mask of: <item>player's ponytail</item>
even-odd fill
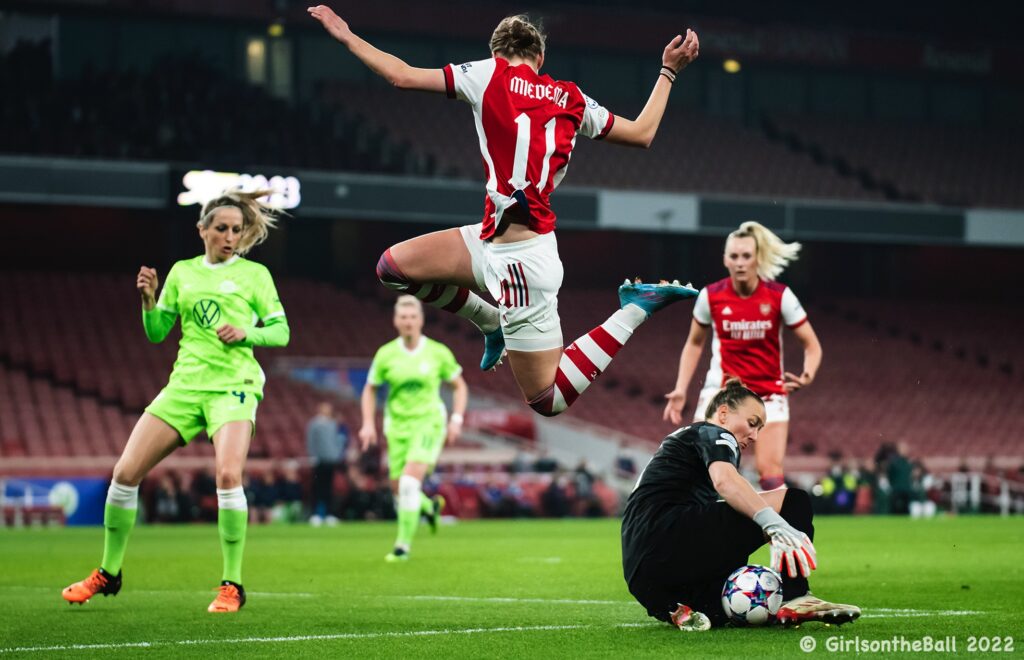
[[[546,38],[539,26],[531,22],[528,15],[520,14],[506,17],[500,21],[493,33],[489,43],[491,52],[506,57],[517,57],[529,60],[536,58],[543,54],[545,50]]]
[[[802,246],[799,242],[786,243],[770,230],[756,221],[748,221],[741,224],[739,229],[729,234],[729,238],[738,238],[751,237],[755,240],[758,276],[765,280],[774,280],[788,266],[790,262],[795,261]]]
[[[244,256],[250,249],[266,240],[270,229],[276,228],[278,211],[258,200],[273,193],[269,190],[260,190],[249,192],[232,189],[223,192],[220,196],[209,201],[203,206],[197,226],[201,228],[209,227],[217,210],[224,207],[234,207],[239,209],[243,216],[243,226],[241,236],[235,252]]]
[[[723,388],[714,395],[708,405],[705,411],[705,419],[710,420],[719,407],[724,404],[728,406],[730,410],[735,410],[748,398],[754,398],[763,405],[763,401],[761,397],[745,386],[739,378],[730,378],[725,384]]]

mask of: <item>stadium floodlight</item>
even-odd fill
[[[224,190],[231,188],[237,188],[245,192],[260,190],[273,190],[266,201],[269,206],[280,209],[294,209],[301,203],[300,181],[294,176],[272,176],[268,178],[264,175],[214,171],[210,170],[193,170],[186,173],[181,180],[186,190],[178,194],[177,201],[180,206],[202,204],[221,195]]]

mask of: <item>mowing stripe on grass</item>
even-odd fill
[[[530,603],[553,604],[584,604],[607,605],[640,605],[636,601],[618,600],[567,599],[525,598],[503,597],[475,597],[445,596],[414,595],[399,597],[404,599],[413,600],[444,601],[482,602],[503,603]]]
[[[138,594],[158,595],[175,594],[184,594],[189,595],[200,594],[204,594],[217,591],[214,587],[208,590],[145,590],[131,589],[129,593]],[[248,591],[249,596],[290,598],[288,597],[305,598],[312,598],[316,594],[304,592],[270,592]],[[0,592],[11,590],[26,591],[51,592],[58,591],[53,587],[31,586],[25,586],[12,585],[8,586],[0,586]]]
[[[362,639],[454,635],[464,635],[513,632],[556,631],[580,629],[594,627],[586,625],[541,625],[535,626],[429,630],[398,632],[355,633],[345,633],[322,635],[312,635],[215,639],[179,640],[94,644],[57,645],[49,646],[0,648],[0,653],[41,652],[87,650],[103,650],[127,648],[150,648],[162,646],[191,646],[225,644],[276,643]]]
[[[585,600],[529,598],[495,597],[471,597],[415,595],[398,597],[409,600],[508,603],[567,604],[598,605],[640,605],[636,601],[616,600]],[[861,618],[887,618],[939,616],[964,616],[982,614],[986,612],[969,610],[945,610],[890,608],[865,608]]]
[[[461,635],[514,632],[554,631],[575,630],[596,627],[591,625],[541,625],[533,626],[431,630],[396,632],[354,633],[341,633],[337,634],[193,640],[171,640],[165,641],[62,645],[0,648],[0,654],[38,652],[104,650],[135,648],[150,648],[164,646],[192,646],[226,644],[253,644],[343,640]],[[906,617],[929,616],[937,615],[956,616],[979,614],[984,612],[965,610],[920,610],[879,608],[876,614],[864,614],[862,618],[882,617],[887,616]],[[630,622],[614,624],[615,628],[636,628],[665,625],[657,622]],[[527,602],[560,602],[540,599],[518,599]],[[619,603],[625,601],[596,601],[603,603]]]

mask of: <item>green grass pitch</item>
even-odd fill
[[[1024,518],[945,517],[933,520],[885,518],[819,518],[816,522],[820,568],[812,578],[812,589],[824,598],[861,605],[865,615],[856,623],[838,628],[809,623],[799,628],[726,629],[687,634],[649,618],[631,598],[622,580],[617,520],[474,521],[443,527],[435,538],[422,526],[409,563],[388,565],[383,560],[395,532],[392,524],[352,524],[331,528],[259,526],[249,528],[244,574],[250,602],[238,615],[212,615],[205,612],[220,574],[220,553],[215,526],[137,527],[129,544],[123,592],[113,598],[97,597],[84,606],[69,606],[60,598],[61,587],[87,575],[100,559],[102,529],[0,530],[0,656],[5,657],[248,657],[422,657],[527,658],[717,656],[740,657],[825,656],[829,637],[868,643],[902,635],[908,640],[957,636],[957,654],[968,654],[972,636],[976,650],[1013,647],[999,656],[1021,655],[1024,600]],[[813,654],[802,653],[800,643],[808,635],[817,643]],[[919,657],[899,651],[887,657]],[[767,563],[764,549],[753,561]]]

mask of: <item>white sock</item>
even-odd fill
[[[607,321],[620,326],[631,334],[635,330],[647,319],[647,313],[641,308],[633,303],[629,303],[623,308],[615,312]],[[619,340],[624,342],[628,336],[624,339]]]
[[[106,504],[115,506],[126,509],[137,509],[138,503],[138,496],[139,486],[127,486],[112,480],[107,492]]]
[[[422,486],[421,481],[412,476],[402,474],[399,480],[399,484],[398,505],[400,509],[410,511],[419,511],[421,507],[421,502],[420,493]]]
[[[229,489],[216,489],[218,501],[218,508],[223,509],[245,511],[247,510],[247,501],[243,486]]]

